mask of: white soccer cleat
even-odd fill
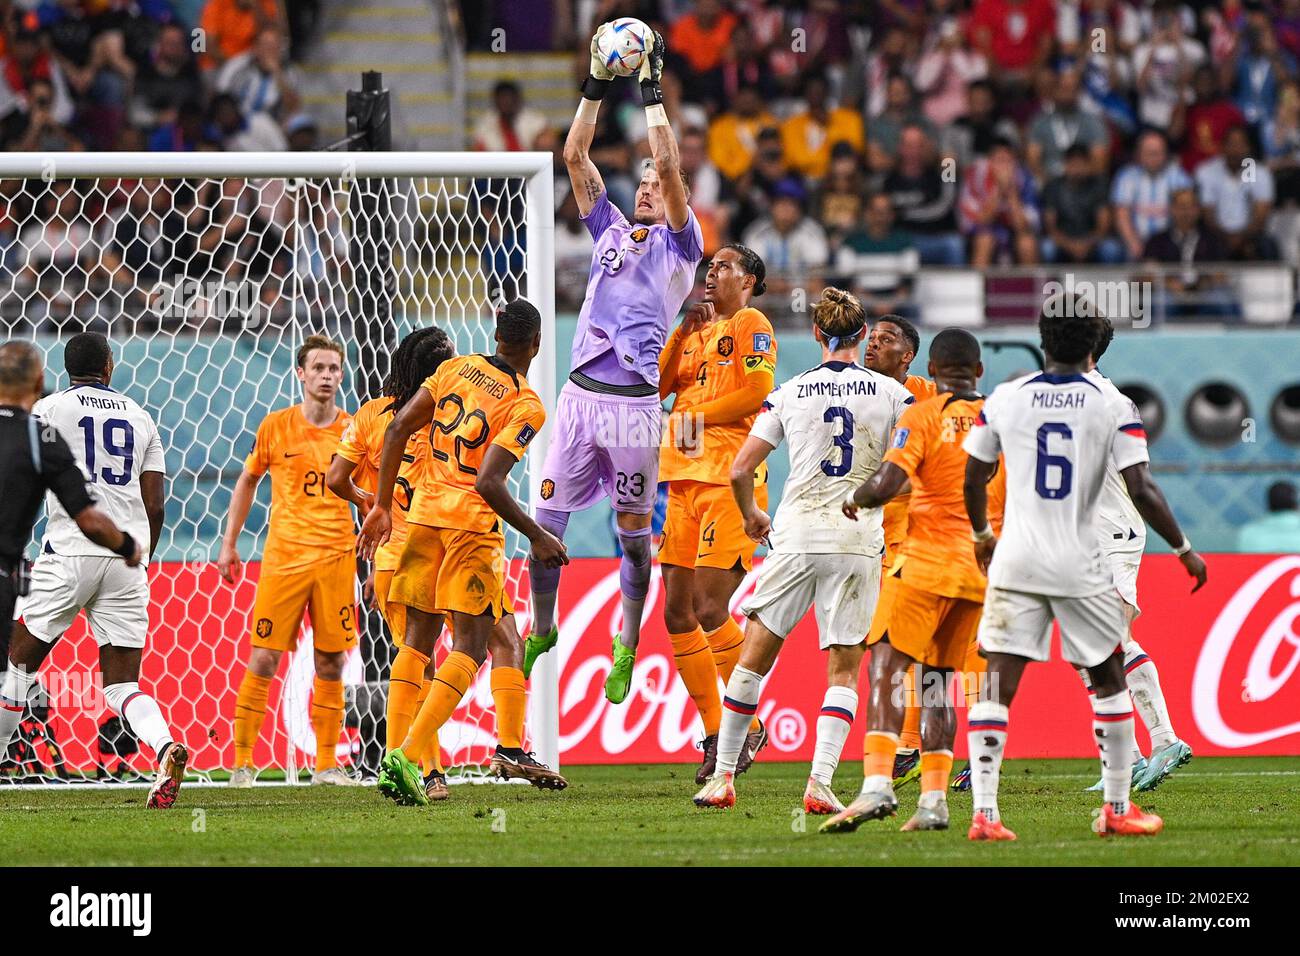
[[[807,783],[803,799],[804,812],[813,815],[830,815],[844,811],[844,806],[829,786],[811,776]]]
[[[717,773],[708,780],[700,791],[694,796],[693,801],[697,807],[726,809],[735,806],[736,796],[733,781],[733,773]]]
[[[919,804],[915,814],[899,829],[903,831],[916,831],[945,830],[949,828],[949,812],[946,800],[941,799],[928,804]]]
[[[848,807],[837,813],[821,825],[818,832],[827,833],[852,832],[865,822],[895,815],[898,807],[897,798],[890,788],[884,791],[878,791],[860,793]]]
[[[253,787],[258,771],[252,767],[242,767],[232,770],[229,780],[228,786],[232,788],[243,789]]]
[[[361,781],[348,775],[340,767],[333,767],[326,770],[313,773],[310,781],[311,785],[323,785],[353,787],[363,786]]]

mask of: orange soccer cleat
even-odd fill
[[[1163,820],[1159,815],[1146,813],[1135,803],[1130,803],[1127,812],[1122,815],[1115,813],[1110,804],[1104,805],[1098,824],[1095,828],[1098,835],[1104,837],[1110,835],[1123,835],[1140,836],[1158,834],[1163,828]]]
[[[991,821],[981,812],[976,812],[973,817],[971,826],[968,832],[968,839],[975,841],[1013,841],[1017,839],[1016,834],[1010,830],[1000,821]]]

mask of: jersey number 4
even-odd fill
[[[839,449],[839,461],[835,463],[830,456],[820,463],[821,470],[829,477],[842,477],[851,470],[853,461],[852,439],[854,427],[854,417],[851,411],[844,407],[832,407],[825,410],[823,418],[825,423],[840,422],[840,430],[832,439],[835,447]]]
[[[86,416],[79,420],[78,425],[83,430],[86,467],[91,483],[102,479],[105,483],[118,486],[125,485],[130,481],[133,463],[134,447],[133,428],[128,421],[116,418],[103,420],[101,429],[103,450],[107,455],[122,458],[122,470],[118,472],[107,466],[96,471],[96,443],[97,422],[92,416]]]
[[[1072,441],[1072,431],[1066,423],[1056,422],[1049,422],[1041,425],[1037,432],[1037,455],[1035,473],[1035,490],[1040,497],[1051,500],[1058,500],[1068,496],[1072,488],[1073,465],[1069,458],[1061,454],[1051,454],[1049,450],[1051,435],[1060,435],[1064,441]],[[1058,481],[1055,485],[1049,485],[1049,477],[1051,470],[1056,468]]]

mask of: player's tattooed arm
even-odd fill
[[[595,124],[595,110],[599,106],[598,102],[584,100],[584,104],[594,102],[594,106],[580,108],[569,130],[563,149],[563,157],[570,177],[574,195],[580,213],[584,218],[589,214],[596,201],[605,190],[605,185],[598,169],[590,157],[589,150],[594,138]],[[584,113],[584,109],[591,111],[590,121]]]
[[[362,529],[358,536],[358,553],[366,560],[373,559],[375,552],[390,538],[392,525],[391,514],[392,495],[409,437],[420,429],[428,426],[435,414],[436,404],[433,394],[423,386],[396,414],[385,430],[376,489],[372,504],[362,523]]]
[[[161,535],[165,512],[165,474],[157,471],[141,472],[140,479],[141,496],[150,528],[149,556],[155,554]]]
[[[659,180],[666,213],[667,224],[674,232],[684,228],[688,220],[687,190],[683,181],[678,146],[675,136],[669,125],[648,127],[648,140]]]
[[[475,480],[475,490],[499,516],[528,539],[531,545],[531,557],[549,568],[557,568],[570,562],[563,542],[538,524],[512,495],[507,485],[507,478],[517,459],[506,449],[498,445],[491,445],[486,452]]]
[[[884,462],[874,474],[855,489],[851,497],[842,506],[843,514],[856,521],[859,508],[877,508],[901,493],[908,484],[908,476],[904,470],[892,462]]]
[[[744,520],[744,529],[747,536],[755,541],[766,544],[771,530],[771,519],[757,504],[754,493],[756,471],[774,449],[773,445],[761,438],[750,435],[738,453],[731,469],[730,482],[733,495]]]
[[[1130,497],[1142,517],[1176,552],[1186,546],[1186,550],[1178,556],[1187,571],[1198,583],[1192,588],[1193,593],[1205,584],[1207,579],[1207,567],[1201,556],[1191,549],[1161,490],[1150,473],[1149,462],[1140,462],[1120,471]]]
[[[985,462],[971,455],[967,460],[963,489],[966,508],[972,529],[976,562],[981,572],[986,575],[996,546],[997,539],[990,530],[987,512],[988,501],[987,484],[997,470],[997,462]]]

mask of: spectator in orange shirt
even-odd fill
[[[274,27],[287,34],[287,25],[278,0],[209,0],[200,20],[200,26],[205,35],[206,49],[199,61],[205,71],[222,65],[228,60],[251,49],[259,33],[265,28]]]
[[[777,125],[773,116],[765,110],[757,90],[743,86],[738,92],[731,111],[718,115],[709,128],[709,157],[721,173],[729,180],[734,180],[745,174],[752,165],[759,132],[763,129]]]
[[[682,17],[673,25],[668,42],[669,48],[684,61],[689,72],[697,74],[708,73],[720,67],[738,21],[735,15],[723,9],[719,0],[697,0],[695,11]]]
[[[790,116],[781,125],[783,149],[786,163],[791,170],[816,179],[821,179],[828,172],[833,145],[845,141],[860,154],[864,148],[864,136],[861,115],[855,110],[843,107],[831,107],[828,102],[829,88],[825,77],[813,73],[805,81],[802,95],[809,105],[806,111]]]

